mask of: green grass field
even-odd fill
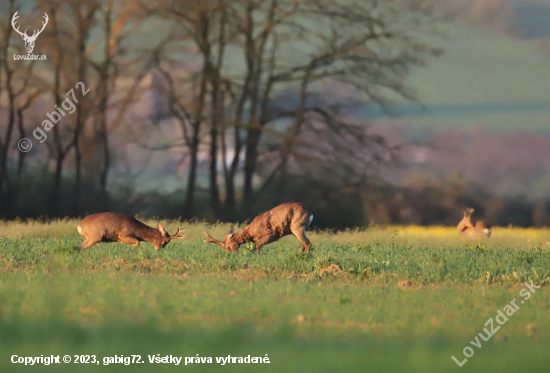
[[[320,372],[549,372],[550,364],[548,356],[550,316],[550,230],[496,228],[490,241],[462,243],[453,228],[379,227],[341,232],[308,232],[314,247],[310,254],[298,254],[299,242],[292,236],[265,247],[259,257],[245,244],[236,255],[225,253],[216,246],[202,243],[201,231],[207,228],[214,237],[222,237],[228,225],[185,224],[187,239],[172,243],[157,253],[148,242],[131,252],[130,245],[103,243],[81,252],[78,248],[81,238],[76,234],[77,221],[66,220],[49,223],[0,222],[0,372],[85,372],[138,371],[151,372],[199,371]],[[95,355],[100,364],[59,364],[31,366],[10,363],[11,356]],[[489,340],[475,339],[483,331],[484,323],[516,298],[518,308]],[[212,357],[214,363],[149,364],[148,355],[188,357]],[[215,356],[263,357],[268,354],[270,364],[216,364]],[[140,355],[144,363],[103,365],[103,357]],[[467,345],[475,352],[461,368],[451,358],[452,354],[461,362]],[[522,284],[527,281],[542,287],[532,293]],[[164,225],[170,232],[176,230],[176,221]],[[522,305],[520,291],[532,294]]]

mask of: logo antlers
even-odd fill
[[[37,38],[44,29],[47,24],[49,19],[47,14],[44,15],[45,21],[41,30],[34,30],[33,36],[28,36],[26,33],[26,29],[24,33],[20,32],[18,27],[16,27],[15,22],[19,16],[17,10],[11,19],[11,24],[14,30],[19,33],[25,42],[25,47],[28,54],[32,53]]]

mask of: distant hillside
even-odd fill
[[[375,121],[378,132],[395,139],[396,144],[411,140],[420,146],[408,149],[404,157],[409,163],[405,169],[387,173],[387,178],[400,184],[419,176],[429,179],[457,175],[482,184],[491,190],[510,195],[520,193],[530,199],[547,198],[550,185],[550,90],[550,53],[542,48],[539,37],[547,36],[550,27],[543,27],[546,21],[536,22],[550,15],[550,2],[508,1],[519,10],[517,22],[526,26],[519,31],[529,39],[471,24],[461,20],[447,26],[448,37],[435,40],[445,51],[444,55],[429,62],[427,67],[413,71],[408,83],[417,89],[419,99],[425,107],[404,102],[394,109],[400,115],[387,117],[378,108],[360,109],[359,114]]]
[[[395,107],[400,116],[399,122],[411,123],[411,128],[449,128],[468,129],[473,125],[482,124],[485,128],[502,130],[519,129],[526,131],[550,132],[550,56],[541,49],[534,41],[521,39],[475,27],[462,23],[456,22],[447,26],[448,36],[433,40],[445,50],[444,55],[430,61],[427,67],[414,71],[407,82],[417,89],[419,99],[425,106],[425,111],[421,107],[404,103]],[[361,110],[360,112],[364,116],[373,120],[384,116],[378,109]]]
[[[520,33],[524,37],[528,39],[545,38],[550,37],[550,2],[538,0],[508,0],[507,2],[511,5],[514,11],[514,26]]]

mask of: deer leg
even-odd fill
[[[127,237],[123,237],[119,238],[118,242],[126,244],[133,244],[132,251],[140,244],[140,241],[134,237],[130,236],[125,236]]]
[[[81,249],[87,249],[93,245],[101,241],[99,240],[90,240],[84,239],[84,241],[80,244]]]
[[[268,235],[260,237],[258,239],[254,241],[254,242],[257,252],[258,257],[260,255],[260,251],[264,245],[269,243],[272,237],[271,235]]]
[[[87,249],[93,245],[98,243],[102,241],[103,237],[101,236],[86,235],[80,234],[83,239],[83,241],[80,245],[81,249]]]
[[[308,238],[306,237],[305,232],[305,228],[303,227],[295,227],[291,228],[291,231],[302,244],[302,249],[301,247],[300,253],[304,252],[305,251],[309,251],[312,245]]]

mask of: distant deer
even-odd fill
[[[471,217],[472,213],[474,212],[474,208],[468,208],[465,210],[463,210],[463,218],[456,227],[459,232],[461,237],[466,239],[479,238],[485,236],[490,238],[491,232],[491,227],[482,221],[472,222]]]
[[[26,32],[20,32],[18,27],[16,27],[16,19],[19,18],[18,11],[16,11],[11,20],[11,24],[14,30],[19,34],[20,34],[24,41],[26,50],[29,55],[33,51],[37,37],[40,35],[45,28],[47,24],[49,19],[47,14],[44,15],[45,22],[43,22],[42,29],[37,31],[36,28],[30,37]]]
[[[176,234],[171,236],[164,229],[159,221],[157,229],[152,228],[131,217],[115,213],[105,212],[90,215],[83,219],[77,226],[77,230],[84,240],[81,245],[81,249],[86,249],[95,244],[101,242],[118,242],[126,244],[133,244],[132,250],[136,248],[140,243],[140,241],[146,241],[152,243],[157,252],[161,247],[163,248],[173,239],[180,239],[185,237],[178,235],[184,231],[179,228]]]
[[[249,242],[253,242],[259,256],[261,248],[265,245],[277,241],[282,237],[291,234],[295,235],[302,244],[300,252],[308,251],[312,245],[305,234],[305,230],[311,223],[313,216],[304,206],[298,203],[285,203],[259,215],[247,226],[236,233],[230,228],[223,242],[217,240],[211,237],[207,232],[203,232],[208,239],[203,242],[217,244],[227,251],[236,253],[240,245]]]

